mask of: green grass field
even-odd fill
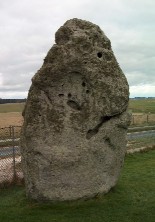
[[[155,151],[150,151],[146,153],[128,155],[125,160],[125,164],[117,186],[110,191],[107,195],[97,197],[91,200],[65,203],[49,204],[36,203],[36,202],[27,200],[23,187],[14,187],[0,190],[0,221],[7,222],[78,222],[143,222],[155,222],[155,175],[154,171],[155,167]]]
[[[132,110],[133,113],[155,113],[155,99],[142,99],[136,100],[130,99],[129,106],[129,110]],[[24,107],[25,103],[14,103],[12,104],[0,104],[0,113],[13,112],[22,112]]]
[[[136,100],[130,99],[129,106],[129,110],[132,110],[132,113],[150,113],[155,114],[155,99],[142,99]]]
[[[17,112],[22,112],[24,107],[25,103],[9,103],[7,104],[0,104],[0,113]]]

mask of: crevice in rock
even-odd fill
[[[49,106],[52,106],[52,101],[48,94],[45,90],[42,90],[43,93],[45,97],[45,99]]]
[[[59,97],[63,97],[65,95],[63,94],[58,94]]]
[[[119,127],[117,128],[121,128],[127,130],[128,128],[128,124],[122,124],[124,123],[120,124],[122,123],[116,125]]]
[[[34,155],[37,155],[42,156],[42,153],[39,151],[34,151]]]
[[[73,100],[68,100],[67,103],[67,105],[76,110],[80,111],[81,110],[81,106],[78,104],[79,103]]]
[[[47,158],[49,157],[45,155],[39,151],[34,151],[33,153],[35,157],[36,155],[38,160],[39,157],[47,161],[48,162],[49,162],[51,161]]]
[[[86,139],[89,139],[93,136],[97,134],[100,128],[104,123],[108,121],[112,118],[118,116],[116,115],[112,116],[105,116],[101,117],[100,121],[93,129],[89,129],[87,132],[86,137]]]
[[[106,137],[105,140],[104,140],[107,145],[113,150],[116,148],[111,141],[109,137]]]
[[[84,82],[82,82],[82,86],[85,87],[86,85],[86,83]]]
[[[71,98],[72,97],[71,93],[68,93],[68,98]]]

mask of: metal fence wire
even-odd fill
[[[21,164],[20,145],[20,138],[21,126],[10,126],[8,127],[0,128],[0,187],[2,187],[9,184],[16,183],[22,183],[23,181],[23,176]]]

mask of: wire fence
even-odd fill
[[[132,114],[132,118],[131,125],[135,125],[148,124],[155,124],[155,114],[149,114],[151,113],[147,114],[139,113],[141,114]]]
[[[21,164],[20,145],[20,138],[21,126],[10,126],[8,127],[0,128],[0,187],[2,187],[13,183],[18,184],[23,182],[23,176]]]
[[[10,184],[21,184],[25,181],[24,180],[21,163],[20,143],[20,138],[21,126],[10,126],[8,127],[0,128],[0,188],[6,186]],[[148,146],[150,143],[154,145],[154,135],[150,138],[148,133],[148,140],[147,138],[143,138],[144,141],[139,141],[138,139],[138,143],[142,146],[144,146],[140,144],[146,142]],[[129,145],[131,145],[132,149],[134,148],[133,143],[135,143],[135,139],[131,139],[128,144],[128,148],[129,150]]]

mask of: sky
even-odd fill
[[[155,96],[155,8],[155,0],[66,0],[1,0],[0,3],[0,87],[0,98],[26,98],[31,84],[31,78],[43,64],[43,60],[49,50],[55,42],[55,33],[68,19],[77,18],[86,20],[94,23],[100,26],[100,27],[111,41],[113,51],[122,70],[127,78],[130,88],[130,97],[146,97]]]

